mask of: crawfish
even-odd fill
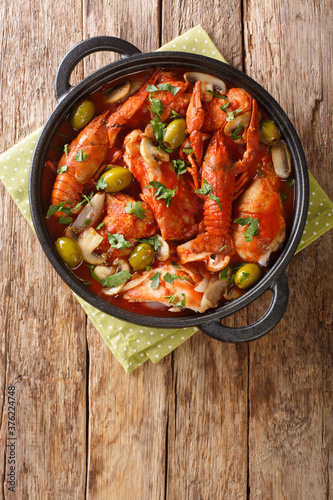
[[[98,116],[88,124],[72,142],[69,147],[69,152],[62,155],[58,167],[67,167],[65,171],[57,175],[53,188],[51,199],[51,203],[55,205],[64,202],[65,207],[71,207],[80,200],[80,196],[84,186],[89,184],[98,177],[101,171],[104,167],[103,163],[106,157],[109,148],[113,146],[120,130],[143,104],[148,95],[147,85],[154,84],[161,70],[157,70],[141,89],[137,93],[130,97],[121,105],[119,109],[109,115],[109,111]],[[60,210],[55,216],[61,216]]]

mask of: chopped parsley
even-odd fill
[[[220,109],[225,113],[227,113],[227,109],[230,103],[230,101],[227,101],[224,105],[220,106]]]
[[[59,223],[64,224],[66,225],[71,223],[73,221],[72,217],[68,216],[69,217],[61,216],[58,221]]]
[[[96,184],[96,188],[97,190],[104,189],[107,187],[107,183],[103,177],[104,176],[100,176]]]
[[[68,170],[68,166],[66,165],[65,165],[61,167],[57,170],[57,174],[61,174],[67,171]]]
[[[64,152],[67,156],[69,152],[69,146],[70,145],[66,144],[64,146]]]
[[[202,187],[199,189],[195,191],[195,193],[204,195],[205,197],[208,193],[209,195],[209,199],[211,199],[217,202],[220,210],[222,211],[221,202],[220,203],[220,198],[216,196],[212,193],[213,187],[204,177],[203,179],[204,183]]]
[[[181,267],[174,261],[172,261],[172,265],[176,268],[181,269]]]
[[[185,280],[190,281],[189,278],[185,277],[177,276],[179,275],[172,274],[168,272],[163,276],[163,280],[168,283],[173,284],[174,280],[177,279]]]
[[[161,272],[156,272],[149,278],[152,282],[151,284],[151,288],[155,290],[156,289],[159,287],[160,282],[160,278]]]
[[[132,202],[128,202],[126,205],[125,212],[128,214],[132,214],[142,220],[146,218],[145,212],[147,211],[143,208],[142,203],[141,201],[136,201]]]
[[[179,91],[181,87],[175,87],[172,85],[168,83],[164,83],[166,84],[162,84],[156,85],[158,86],[148,84],[146,88],[147,91],[151,93],[153,92],[160,91],[169,91],[172,95],[176,95],[178,91]]]
[[[287,180],[287,183],[288,187],[292,187],[295,183],[295,180],[292,178],[291,178]]]
[[[151,186],[146,186],[148,189],[155,188],[155,192],[153,194],[156,198],[157,200],[164,199],[166,207],[169,207],[172,198],[175,196],[176,190],[173,190],[166,188],[166,186],[161,183],[157,181],[152,181],[148,184]]]
[[[228,279],[227,278],[229,267],[230,266],[228,266],[224,268],[221,272],[219,276],[219,279],[224,280]]]
[[[74,160],[77,161],[84,162],[88,157],[89,156],[85,153],[84,153],[82,149],[81,149],[77,155],[76,155]]]
[[[177,118],[182,118],[182,116],[176,112],[177,111],[172,110],[172,117]]]
[[[139,240],[138,242],[140,243],[144,243],[148,244],[153,247],[155,251],[161,246],[161,244],[157,235],[155,235],[148,238],[144,238]]]
[[[184,293],[182,293],[182,298],[183,296],[182,300],[176,303],[174,303],[174,306],[177,307],[185,307],[186,303],[186,297]]]
[[[183,152],[187,155],[189,155],[193,153],[194,152],[192,148],[183,148]]]
[[[96,280],[101,283],[101,281],[95,273],[94,270],[94,266],[92,265],[86,264],[86,265],[90,270],[91,276]]]
[[[221,252],[226,248],[226,244],[222,246],[219,250],[219,252]]]
[[[151,266],[146,265],[146,271],[147,271],[151,270]]]
[[[86,219],[84,222],[85,225],[88,225],[91,221],[91,219]]]
[[[221,99],[226,99],[226,97],[224,96],[222,96],[211,90],[207,90],[207,92],[213,95],[213,97]]]
[[[162,149],[166,149],[163,143],[163,139],[164,131],[166,124],[162,122],[160,117],[156,115],[155,119],[150,122],[152,126],[156,140]]]
[[[60,202],[59,204],[50,206],[45,217],[47,218],[52,216],[53,215],[58,211],[60,211],[68,215],[72,214],[71,213],[71,209],[64,207],[65,202]]]
[[[265,177],[263,172],[262,172],[258,167],[257,172],[262,178]]]
[[[50,148],[56,151],[58,151],[62,152],[63,149],[62,146],[58,145],[54,145],[52,142],[50,145]]]
[[[286,194],[282,192],[281,195],[281,197],[282,201],[286,201],[287,199],[287,195]]]
[[[179,160],[171,160],[171,164],[173,169],[177,175],[177,177],[180,177],[178,176],[187,172],[185,161]]]
[[[165,296],[163,297],[169,299],[168,302],[169,303],[174,303],[177,298],[177,295],[176,294],[172,296],[170,295]]]
[[[131,247],[131,243],[127,241],[122,234],[114,234],[108,233],[108,239],[110,243],[110,247],[112,248],[124,250],[127,248]]]
[[[117,287],[124,283],[129,279],[130,279],[132,275],[128,270],[124,270],[106,277],[102,281],[102,287],[113,288]]]
[[[239,218],[234,221],[234,222],[243,226],[249,225],[249,226],[244,234],[245,240],[248,242],[253,240],[253,236],[257,237],[258,231],[258,219],[256,218],[254,219],[251,215],[250,217],[244,218]]]
[[[243,122],[239,123],[231,135],[231,139],[234,141],[241,138],[241,135],[239,135],[240,132],[243,127]]]
[[[163,112],[165,106],[163,104],[160,99],[152,98],[150,98],[151,104],[151,111],[156,114],[160,116]]]
[[[96,228],[96,230],[98,230],[102,228],[105,224],[106,223],[102,222],[99,224],[98,225]]]
[[[242,276],[241,276],[239,284],[243,284],[242,283],[244,280],[245,279],[249,276],[250,273],[248,273],[242,272]]]

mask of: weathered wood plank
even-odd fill
[[[332,262],[326,257],[331,253],[332,237],[329,233],[294,258],[288,268],[290,299],[285,317],[271,334],[250,346],[250,424],[249,428],[250,464],[249,478],[250,498],[312,498],[316,499],[329,498],[332,493],[332,460],[330,456],[332,448],[332,347],[330,339],[332,332],[332,286],[327,277],[332,275]],[[263,84],[283,106],[296,126],[303,144],[310,168],[328,192],[332,194],[331,170],[332,156],[328,128],[323,125],[332,112],[332,95],[328,84],[332,70],[332,47],[329,43],[329,35],[332,24],[332,12],[328,2],[310,2],[282,4],[273,0],[260,5],[247,0],[244,11],[246,32],[246,72]]]
[[[35,236],[9,196],[1,185],[2,223],[0,227],[1,261],[1,289],[5,292],[0,314],[1,356],[0,362],[1,410],[0,436],[1,454],[1,495],[5,498],[82,498],[85,490],[85,476],[86,420],[85,416],[86,368],[85,316],[69,290],[51,268]],[[66,50],[81,39],[81,26],[80,19],[74,25],[62,23],[64,18],[70,19],[74,10],[80,13],[80,3],[70,1],[62,6],[62,16],[59,15],[59,6],[51,2],[14,2],[5,1],[1,3],[0,26],[1,67],[0,152],[4,150],[38,127],[45,121],[55,104],[53,91],[56,68]],[[8,387],[15,384],[16,461],[15,465],[16,494],[8,490],[9,450],[6,446],[8,436]]]
[[[167,499],[179,498],[180,491],[182,499],[235,498],[245,498],[247,486],[247,451],[248,347],[222,344],[198,333],[190,341],[178,348],[173,355],[172,385],[173,389],[171,402],[169,407],[167,485]],[[218,48],[230,63],[242,70],[242,39],[241,2],[224,3],[221,10],[221,4],[213,0],[204,3],[189,1],[184,2],[174,1],[163,2],[162,26],[163,43],[168,41],[200,23],[210,36]],[[247,324],[247,311],[245,310],[223,322],[229,326]],[[169,12],[182,12],[180,17],[171,16]]]
[[[110,352],[92,324],[88,320],[89,374],[89,441],[87,499],[102,499],[135,497],[145,499],[164,499],[164,468],[165,462],[167,413],[170,384],[170,359],[156,365],[147,363],[130,375],[126,375],[122,368]],[[156,0],[152,2],[125,2],[113,4],[116,11],[111,15],[104,15],[109,9],[107,2],[94,3],[93,8],[89,8],[89,3],[85,4],[84,17],[84,37],[104,34],[122,37],[135,45],[143,51],[155,50],[159,44],[159,6]],[[85,60],[85,72],[89,73],[114,59],[111,54],[101,53]]]

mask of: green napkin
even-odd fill
[[[193,335],[199,329],[194,327],[172,330],[143,327],[123,321],[107,315],[91,306],[82,299],[77,297],[83,308],[111,350],[128,374],[149,359],[154,363],[160,360]],[[0,178],[31,227],[33,227],[29,208],[28,189],[29,171],[34,148],[41,130],[39,129],[1,155],[0,156]],[[297,252],[304,248],[333,226],[333,204],[310,173],[310,203],[306,227],[299,246]],[[182,51],[204,55],[226,62],[202,27],[199,25],[159,49]]]

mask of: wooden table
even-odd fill
[[[1,306],[0,397],[1,497],[8,499],[176,499],[253,499],[320,500],[332,498],[332,412],[332,231],[295,256],[287,269],[291,295],[285,316],[272,333],[249,345],[224,345],[199,333],[158,364],[146,363],[130,375],[126,375],[68,289],[51,267],[34,235],[1,184],[1,264],[2,298]],[[105,34],[123,37],[145,51],[152,51],[200,22],[229,62],[263,84],[285,109],[300,135],[311,171],[332,198],[333,193],[332,176],[332,4],[328,0],[283,2],[278,0],[234,2],[162,0],[107,2],[68,0],[3,0],[0,7],[1,65],[0,152],[42,125],[56,104],[53,92],[54,75],[61,59],[73,45],[88,37]],[[17,439],[15,443],[15,493],[8,490],[10,448],[8,444],[8,398],[11,386],[15,386]],[[250,323],[263,314],[270,300],[268,293],[258,302],[227,320],[229,326]],[[114,59],[110,54],[101,53],[85,59],[75,71],[74,82]]]

